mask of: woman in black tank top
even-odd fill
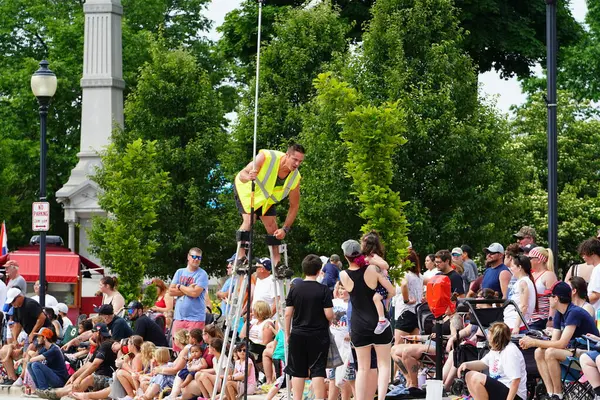
[[[387,289],[390,297],[395,296],[395,287],[383,275],[379,274],[374,266],[368,266],[362,254],[360,245],[357,241],[349,240],[342,245],[344,254],[350,265],[348,269],[340,273],[340,279],[343,285],[349,293],[352,306],[350,321],[350,337],[357,354],[358,367],[356,379],[356,389],[357,399],[374,398],[369,392],[368,375],[370,367],[371,349],[375,348],[377,356],[378,378],[378,400],[384,400],[387,390],[390,373],[390,369],[392,333],[391,326],[378,336],[373,332],[378,322],[377,311],[373,302],[373,296],[378,283]]]

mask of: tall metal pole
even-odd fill
[[[49,101],[43,101],[38,99],[40,107],[39,106],[40,122],[40,189],[39,198],[40,202],[46,202],[46,155],[47,151],[46,134],[46,125]],[[42,231],[40,234],[40,248],[39,271],[39,303],[43,309],[45,306],[45,299],[46,289],[45,285],[46,279],[46,232]]]
[[[254,201],[255,187],[255,181],[252,179],[251,188],[250,235],[248,254],[247,294],[246,313],[246,346],[244,392],[244,400],[247,400],[248,396],[249,356],[250,321],[252,300],[251,297],[251,279],[253,268],[252,252],[254,223],[255,215]],[[257,49],[255,93],[254,116],[253,157],[253,169],[256,170],[257,144],[258,116],[259,87],[260,69],[260,53],[262,21],[262,7],[265,0],[258,0],[258,26]]]
[[[557,138],[557,52],[558,48],[557,37],[557,0],[546,0],[547,8],[546,6],[547,16],[546,20],[547,34],[547,119],[548,153],[548,236],[549,247],[554,254],[556,264],[558,259],[558,232],[557,193],[558,189],[557,182],[557,163],[558,159]]]

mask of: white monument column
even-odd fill
[[[56,193],[57,201],[63,204],[65,220],[69,225],[69,247],[75,244],[75,228],[79,229],[79,253],[90,258],[87,247],[89,243],[85,229],[90,227],[92,216],[106,214],[98,205],[98,186],[88,178],[101,163],[99,153],[108,145],[114,126],[123,127],[123,91],[125,84],[122,78],[122,36],[121,19],[123,11],[120,0],[87,0],[84,5],[85,20],[83,76],[81,80],[82,99],[81,140],[78,156],[79,161],[73,170],[67,183]]]

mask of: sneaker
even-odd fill
[[[1,384],[2,385],[6,386],[10,386],[15,383],[15,380],[9,379],[11,378],[6,378],[6,380],[5,378]]]
[[[23,381],[22,377],[18,377],[18,378],[12,385],[12,386],[19,387],[23,386]]]
[[[390,323],[387,319],[384,321],[379,321],[374,331],[375,334],[380,334],[384,332],[390,325]]]

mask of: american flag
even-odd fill
[[[6,255],[8,253],[7,236],[7,235],[5,223],[4,221],[0,227],[0,244],[1,248],[0,252],[0,256]]]

